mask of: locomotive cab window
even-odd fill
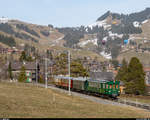
[[[115,83],[113,86],[113,89],[115,89]]]

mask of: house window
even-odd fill
[[[148,85],[150,85],[150,76],[148,76],[147,82],[148,80]]]
[[[150,72],[147,72],[146,77],[146,84],[149,85],[150,85]]]

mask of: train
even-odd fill
[[[76,77],[70,77],[70,88],[72,91],[76,91],[84,93],[88,93],[95,94],[102,96],[106,96],[110,98],[115,99],[120,95],[120,81],[110,80],[111,81],[107,80],[94,80],[90,78]],[[69,77],[63,76],[55,76],[54,78],[54,82],[55,86],[61,88],[68,89],[69,85]]]

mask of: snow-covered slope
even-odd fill
[[[101,27],[103,26],[105,30],[106,29],[111,27],[112,26],[108,24],[107,25],[106,20],[102,20],[104,21],[97,21],[87,26],[88,27],[92,28],[91,29],[96,26]]]
[[[88,40],[80,42],[77,44],[81,47],[84,47],[86,44],[91,43],[92,43],[97,46],[98,44],[97,43],[97,39],[90,39],[92,40]]]
[[[150,20],[146,20],[141,23],[144,24],[148,22]]]
[[[104,58],[108,59],[112,59],[112,58],[111,54],[108,54],[103,51],[100,53]]]

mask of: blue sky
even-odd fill
[[[17,19],[31,23],[45,25],[51,24],[55,26],[56,27],[70,27],[74,26],[87,25],[92,23],[97,20],[96,19],[109,10],[113,12],[124,13],[126,14],[143,10],[147,7],[150,7],[150,0],[0,0],[1,1],[0,12],[0,16],[4,16],[13,19]]]

